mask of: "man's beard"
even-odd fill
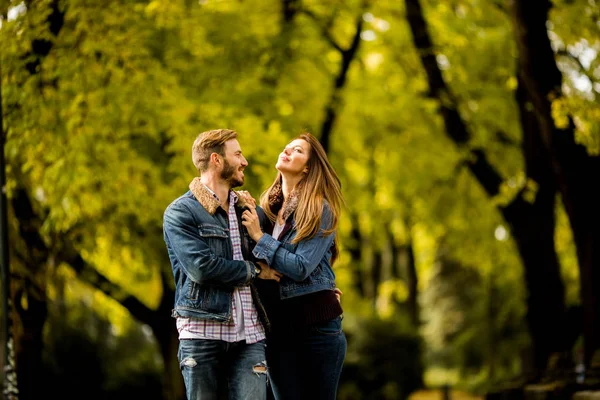
[[[233,175],[236,173],[236,168],[231,165],[225,158],[224,160],[224,167],[221,173],[221,178],[229,184],[230,188],[239,187],[237,186],[242,186],[244,182],[243,178],[240,180]]]

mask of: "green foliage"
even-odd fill
[[[339,398],[347,400],[354,399],[406,399],[410,393],[422,386],[421,340],[418,336],[411,332],[411,328],[393,321],[386,321],[375,318],[361,320],[360,330],[353,334],[348,336],[348,351],[340,385]]]
[[[152,399],[162,399],[161,369],[162,364],[157,352],[156,344],[148,327],[135,324],[127,317],[120,324],[115,316],[106,315],[107,306],[100,297],[84,295],[90,291],[76,282],[70,283],[62,276],[58,279],[57,295],[49,311],[50,315],[45,331],[46,346],[40,384],[46,385],[48,395],[66,399],[81,398],[81,393],[86,393],[86,398],[95,399],[126,399],[133,394],[143,392]],[[74,298],[67,293],[84,292],[83,296]]]
[[[502,264],[501,258],[483,274],[476,268],[462,264],[453,259],[452,252],[447,250],[450,246],[445,244],[441,248],[433,268],[431,280],[426,290],[421,294],[425,321],[423,332],[424,338],[428,344],[425,356],[426,364],[435,366],[425,378],[427,383],[433,386],[448,385],[465,385],[467,389],[482,392],[508,376],[516,376],[519,370],[519,360],[514,357],[514,353],[526,347],[528,341],[523,324],[523,308],[524,286],[515,284],[515,278],[504,274],[509,268],[509,264]]]
[[[564,126],[567,115],[574,119],[576,130],[576,139],[587,147],[590,154],[596,155],[600,154],[600,132],[599,128],[600,116],[598,105],[598,95],[600,91],[600,86],[597,75],[600,60],[597,56],[600,46],[600,30],[598,26],[598,4],[594,1],[585,1],[579,0],[573,1],[555,0],[556,7],[552,9],[550,26],[552,42],[558,56],[559,66],[564,76],[564,91],[567,96],[562,98],[557,98],[553,103],[553,116],[558,126]]]
[[[283,19],[283,1],[267,0],[140,1],[122,0],[59,0],[65,18],[58,36],[51,35],[47,21],[53,1],[30,2],[0,1],[1,82],[9,197],[21,186],[32,196],[43,221],[41,233],[49,248],[58,250],[71,243],[86,262],[122,289],[121,298],[107,299],[97,289],[78,285],[74,297],[63,301],[73,309],[83,298],[96,298],[93,313],[102,316],[107,340],[137,338],[128,313],[117,302],[129,293],[154,310],[163,298],[163,284],[172,285],[161,229],[163,209],[183,192],[196,173],[191,162],[191,144],[200,131],[221,127],[236,129],[249,165],[245,186],[257,199],[275,177],[274,163],[281,148],[303,128],[319,135],[342,59],[339,48],[347,49],[362,11],[362,1],[301,1],[292,19]],[[419,385],[421,368],[456,369],[459,383],[507,378],[519,373],[519,353],[527,343],[523,319],[525,311],[522,265],[509,230],[496,208],[509,202],[522,187],[529,188],[529,198],[535,197],[535,183],[525,178],[515,91],[516,49],[511,22],[502,2],[477,0],[422,1],[439,63],[473,139],[462,150],[446,137],[438,111],[440,105],[427,96],[428,84],[410,35],[401,1],[379,0],[367,4],[361,44],[333,110],[337,111],[329,156],[342,181],[347,204],[340,227],[342,254],[336,267],[351,345],[347,366],[360,394],[369,388],[383,398],[402,398]],[[556,1],[550,28],[565,78],[564,97],[553,102],[553,115],[560,126],[573,116],[579,138],[594,155],[600,149],[597,97],[598,12],[593,0]],[[505,180],[501,194],[490,200],[466,168],[468,149],[482,149]],[[560,207],[556,237],[570,304],[578,303],[577,268],[569,225]],[[408,280],[403,271],[409,263],[396,255],[408,247],[414,248],[424,342],[417,339],[418,326],[408,327]],[[51,347],[59,341],[59,325],[84,324],[81,316],[55,314],[46,340]],[[55,268],[38,280],[47,286],[51,303],[59,302],[55,281],[64,272]],[[131,371],[116,369],[102,372],[113,389]],[[36,56],[32,43],[43,39],[52,44],[48,55]],[[145,363],[154,349],[149,343],[134,360]],[[89,348],[89,332],[62,332],[79,336],[81,346]],[[27,72],[27,64],[39,59],[35,74]],[[123,362],[124,353],[112,352],[115,365]],[[349,378],[341,397],[352,398]],[[108,361],[106,351],[88,355]],[[363,323],[364,317],[374,315],[383,318]],[[17,274],[28,275],[19,261]]]

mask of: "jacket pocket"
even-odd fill
[[[229,241],[229,229],[223,228],[222,226],[214,224],[202,224],[198,226],[199,235],[207,244],[216,256],[226,257],[230,257],[228,248],[230,248]]]
[[[212,238],[227,239],[229,236],[229,229],[224,228],[221,226],[213,224],[201,224],[198,228],[200,237]]]

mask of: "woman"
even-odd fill
[[[312,134],[304,133],[287,145],[277,161],[276,168],[279,172],[273,184],[261,197],[261,210],[252,209],[243,213],[242,219],[251,237],[256,243],[253,253],[256,258],[264,261],[282,275],[280,282],[261,280],[255,282],[271,323],[271,328],[267,338],[267,362],[274,395],[277,400],[304,399],[335,399],[343,362],[346,354],[346,339],[342,329],[342,309],[334,290],[336,286],[332,265],[338,254],[336,231],[343,201],[340,182],[321,145]]]

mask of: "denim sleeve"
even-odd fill
[[[281,246],[283,244],[268,234],[264,234],[258,242],[253,251],[254,255],[259,259],[265,259],[270,266],[295,281],[299,282],[305,280],[316,268],[332,245],[335,237],[335,233],[324,235],[324,231],[328,229],[331,225],[331,213],[328,207],[325,207],[319,232],[313,238],[302,240],[296,248],[295,252],[290,251]]]
[[[212,281],[231,286],[242,286],[249,283],[252,276],[253,267],[250,262],[238,260],[228,260],[222,257],[216,256],[204,237],[200,236],[197,224],[194,219],[192,214],[185,204],[178,202],[168,207],[164,214],[163,226],[165,237],[175,256],[185,273],[193,282],[198,283]]]

